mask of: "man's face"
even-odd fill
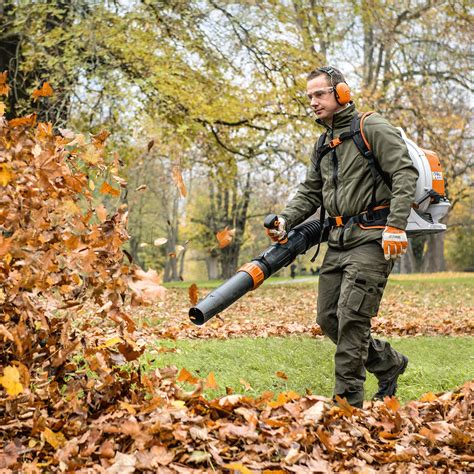
[[[312,79],[307,82],[307,93],[311,107],[319,119],[321,119],[328,123],[330,123],[334,114],[338,111],[343,109],[344,107],[337,103],[334,93],[329,80],[325,74],[322,74]]]

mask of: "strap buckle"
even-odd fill
[[[329,146],[330,148],[334,148],[340,144],[342,143],[340,137],[336,137],[336,138],[332,140],[329,142]]]
[[[344,225],[342,217],[344,216],[336,216],[335,218],[334,216],[335,222],[335,226],[338,227],[342,226]]]

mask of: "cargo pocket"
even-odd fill
[[[347,307],[353,311],[365,316],[372,317],[377,314],[385,285],[387,280],[387,274],[370,271],[359,271],[350,290],[346,303]]]

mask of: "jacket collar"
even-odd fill
[[[351,125],[350,124],[355,112],[355,104],[351,101],[345,108],[335,113],[332,120],[332,124],[328,125],[327,123],[320,119],[316,119],[316,123],[324,127],[328,130],[342,128],[346,126]]]

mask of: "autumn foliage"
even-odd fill
[[[34,115],[8,122],[0,117],[0,349],[1,358],[0,387],[0,468],[24,472],[208,472],[212,471],[269,472],[329,472],[338,470],[371,472],[372,467],[395,472],[402,463],[408,463],[415,469],[424,470],[430,465],[462,471],[473,467],[471,410],[473,401],[473,384],[467,384],[458,391],[441,395],[430,394],[426,399],[401,407],[394,398],[368,406],[365,410],[354,409],[341,399],[335,405],[323,397],[287,392],[277,394],[265,393],[256,399],[233,393],[214,401],[204,398],[202,390],[218,386],[212,373],[202,380],[183,369],[167,368],[144,374],[137,363],[145,348],[130,309],[133,305],[163,297],[158,274],[137,269],[125,258],[120,246],[127,240],[127,207],[120,203],[120,188],[127,184],[117,175],[116,157],[108,160],[105,151],[106,132],[95,135],[90,143],[84,137],[65,130],[55,134],[49,123],[37,123]],[[193,303],[199,297],[195,286],[188,292]],[[108,197],[107,206],[97,201],[97,197]]]

